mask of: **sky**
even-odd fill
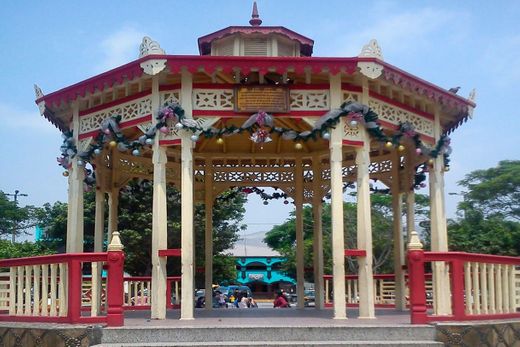
[[[231,25],[248,25],[252,4],[251,0],[173,1],[82,1],[5,1],[0,8],[0,43],[3,48],[0,60],[0,190],[11,194],[16,190],[29,195],[18,199],[21,205],[29,204],[40,206],[47,202],[66,201],[67,181],[56,162],[61,142],[60,132],[41,116],[35,103],[33,84],[38,84],[45,94],[52,92],[136,59],[141,38],[146,35],[157,41],[168,54],[198,54],[197,38]],[[473,87],[477,92],[477,105],[473,118],[452,134],[451,170],[445,175],[446,193],[462,192],[456,183],[471,171],[496,166],[500,160],[519,160],[520,113],[516,104],[520,96],[520,1],[346,1],[258,0],[258,8],[264,25],[281,25],[315,40],[313,56],[357,56],[363,45],[373,38],[378,40],[386,62],[444,88],[460,86],[459,95],[467,97]],[[293,205],[284,205],[281,200],[262,205],[260,199],[255,198],[248,204],[245,220],[250,234],[268,230],[288,217]],[[460,196],[446,194],[448,216],[453,217]]]

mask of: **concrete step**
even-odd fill
[[[151,343],[115,343],[95,345],[95,347],[180,347],[201,346],[199,347],[210,346],[216,346],[225,347],[223,346],[236,347],[266,346],[273,347],[292,347],[296,346],[313,347],[336,347],[340,346],[345,347],[373,346],[392,347],[441,347],[445,345],[441,342],[429,341],[355,341],[351,342],[337,341],[285,341],[281,342],[277,341],[258,341],[244,342],[240,341],[236,342],[231,341],[223,342],[211,342],[191,342],[177,343],[173,342]]]
[[[435,331],[434,326],[405,326],[401,325],[373,326],[332,326],[281,326],[239,327],[213,326],[163,327],[127,327],[102,329],[101,343],[108,346],[112,344],[124,346],[124,344],[135,345],[148,345],[152,347],[154,343],[160,346],[201,346],[205,345],[228,346],[257,346],[261,345],[276,346],[312,345],[323,346],[323,342],[335,346],[348,344],[357,346],[372,342],[387,346],[402,345],[403,342],[423,342],[434,343]],[[313,342],[320,341],[321,345]],[[259,345],[256,341],[261,341]],[[388,343],[397,343],[393,345]]]

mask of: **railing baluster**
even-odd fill
[[[471,273],[471,265],[469,262],[465,262],[464,264],[464,268],[465,290],[465,294],[466,310],[465,310],[467,314],[473,314],[473,306],[474,300],[472,300]]]
[[[352,297],[352,280],[346,280],[347,288],[347,303],[351,303],[353,302]]]
[[[24,300],[23,296],[24,290],[23,286],[24,272],[24,267],[22,266],[18,266],[17,269],[17,305],[16,313],[17,315],[21,315],[23,314]]]
[[[353,295],[354,293],[353,301],[354,303],[358,303],[359,299],[358,290],[358,282],[357,280],[353,280]]]
[[[510,302],[509,308],[509,312],[513,313],[516,312],[517,303],[516,282],[516,273],[515,266],[513,265],[509,265],[510,269],[509,286],[510,286],[509,291],[510,297],[509,304]]]
[[[474,308],[475,314],[479,314],[481,313],[480,300],[480,296],[479,275],[479,263],[475,262],[473,262],[471,268],[472,266],[472,280],[473,294]]]
[[[40,282],[40,265],[33,265],[34,281],[33,303],[33,315],[35,316],[39,316],[40,314]]]
[[[42,279],[41,300],[41,315],[44,316],[48,316],[49,312],[49,307],[48,303],[49,297],[48,273],[48,264],[44,264],[40,267],[42,267]]]
[[[178,280],[175,280],[175,303],[177,306],[180,302],[179,293],[179,284]],[[326,295],[326,302],[328,302],[328,280],[325,281],[326,287],[325,291]]]
[[[68,306],[67,287],[67,268],[65,263],[59,263],[59,280],[58,285],[59,289],[58,294],[59,310],[58,314],[62,317],[67,315]]]
[[[52,318],[57,316],[57,294],[56,296],[57,288],[57,273],[58,265],[56,264],[51,264],[50,267],[51,271],[50,286],[51,286],[50,293],[50,310],[49,314]]]
[[[497,313],[503,313],[503,302],[502,277],[502,266],[501,264],[497,264],[496,277],[496,291],[497,305],[496,303],[497,309]]]
[[[92,267],[92,271],[90,293],[91,316],[98,316],[99,312],[99,304],[100,282],[100,273],[97,262],[93,262],[91,265]]]
[[[32,267],[30,266],[24,266],[25,275],[24,288],[25,295],[24,306],[24,315],[30,316],[32,312],[31,295],[31,291],[32,287],[31,283],[32,277]]]
[[[503,283],[502,287],[503,295],[503,312],[505,313],[509,313],[509,266],[504,264],[503,266],[502,264],[502,275]]]
[[[495,265],[493,264],[488,264],[488,272],[489,294],[489,311],[492,315],[496,313],[496,306],[495,285]]]
[[[458,319],[464,318],[465,312],[465,308],[463,283],[463,273],[465,272],[463,266],[465,267],[466,273],[469,268],[467,262],[464,266],[462,260],[454,260],[451,265],[451,279],[452,291],[453,315]],[[470,306],[467,303],[466,301],[466,306]],[[466,300],[467,298],[467,290],[466,293]]]
[[[487,275],[487,265],[484,263],[482,263],[480,269],[481,294],[482,304],[482,311],[484,314],[488,314],[488,296]]]
[[[10,273],[9,278],[10,276],[9,291],[9,315],[15,315],[16,313],[16,281],[17,271],[16,267],[11,267],[10,269]]]

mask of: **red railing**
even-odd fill
[[[59,323],[105,323],[109,326],[122,326],[124,322],[123,309],[123,276],[124,254],[121,250],[100,253],[75,253],[0,260],[0,268],[9,268],[9,281],[2,283],[5,295],[2,299],[2,310],[0,314],[0,321],[48,322]],[[82,263],[102,263],[107,272],[106,287],[106,295],[107,307],[105,315],[89,316],[82,312]]]
[[[520,265],[520,257],[513,257],[466,253],[462,252],[426,252],[422,250],[409,250],[408,256],[410,287],[411,319],[412,324],[422,324],[434,321],[454,321],[500,319],[520,317],[519,306],[517,271],[516,267]],[[451,314],[441,315],[429,314],[426,303],[425,278],[425,263],[440,263],[448,266],[450,286],[446,289],[451,293],[445,293],[450,300],[451,308]]]

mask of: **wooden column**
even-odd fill
[[[181,320],[187,320],[194,319],[194,246],[193,205],[193,159],[192,148],[193,144],[188,133],[184,132],[181,137],[181,246],[182,250],[181,261],[181,279],[182,283],[181,292]],[[181,77],[181,101],[187,118],[192,118],[192,75],[183,69]]]
[[[295,183],[295,204],[296,222],[295,226],[296,238],[296,258],[297,286],[296,290],[297,296],[297,308],[304,308],[304,242],[303,219],[303,170],[301,157],[297,157],[295,163],[295,175],[294,179]]]
[[[119,187],[113,187],[108,194],[108,224],[107,241],[107,245],[110,244],[113,232],[118,230],[118,219],[119,197],[119,191],[120,191]]]
[[[443,177],[444,167],[443,156],[439,155],[434,161],[433,165],[430,169],[429,174],[430,202],[431,236],[431,251],[448,252],[448,242],[445,210],[444,195],[444,175]],[[449,269],[445,263],[437,262],[433,262],[433,269],[434,312],[438,315],[451,315]],[[437,142],[440,139],[442,130],[440,124],[440,111],[436,107],[435,112],[434,134]]]
[[[346,319],[345,280],[344,237],[343,204],[342,157],[343,159],[342,146],[343,128],[342,126],[343,120],[331,132],[331,139],[329,143],[330,155],[330,170],[332,233],[333,282],[334,304],[334,319]],[[341,75],[330,75],[331,106],[338,107],[341,103]]]
[[[95,219],[94,242],[94,252],[102,252],[103,250],[104,223],[105,205],[105,195],[102,188],[97,188],[95,198]],[[92,289],[91,310],[91,315],[96,316],[100,313],[101,293],[101,275],[102,271],[101,263],[94,262],[92,265]],[[98,172],[96,176],[101,181],[101,173]]]
[[[68,181],[69,185],[68,198],[68,212],[67,229],[66,252],[69,253],[79,253],[83,252],[84,229],[84,167],[78,165],[79,156],[75,156],[71,162],[72,166],[69,172],[69,177]],[[79,144],[79,110],[77,102],[72,103],[73,120],[72,125],[74,139],[77,147]]]
[[[320,157],[314,157],[312,162],[313,166],[313,198],[312,202],[313,212],[313,252],[314,278],[315,300],[315,308],[320,310],[324,308],[323,283],[324,279],[323,278],[324,273],[323,266],[323,244],[322,221],[322,203],[321,172]]]
[[[205,307],[208,311],[212,309],[213,294],[211,289],[213,282],[213,204],[213,164],[211,160],[207,158],[205,169],[205,243],[205,300],[206,304]]]
[[[364,145],[356,150],[357,180],[357,248],[366,251],[366,257],[358,257],[358,273],[359,295],[359,318],[371,319],[375,317],[373,276],[372,267],[372,240],[371,209],[369,180],[370,150],[370,140],[365,129],[361,128],[359,131],[363,133]]]
[[[153,191],[152,214],[152,245],[151,258],[152,268],[151,291],[151,319],[165,319],[166,313],[166,285],[167,278],[166,261],[167,257],[159,257],[158,250],[167,249],[167,197],[166,164],[167,162],[166,149],[160,146],[159,141],[162,136],[158,133],[153,144],[153,152],[152,156],[153,168]],[[152,77],[152,110],[157,111],[160,105],[159,82],[158,75]],[[154,116],[152,122],[155,126],[156,120]]]
[[[405,310],[406,306],[405,289],[406,289],[405,276],[405,271],[402,269],[405,264],[404,243],[402,225],[402,197],[400,183],[400,156],[397,151],[394,151],[392,161],[392,187],[391,185],[392,199],[393,225],[393,245],[395,284],[395,308],[398,310]]]

